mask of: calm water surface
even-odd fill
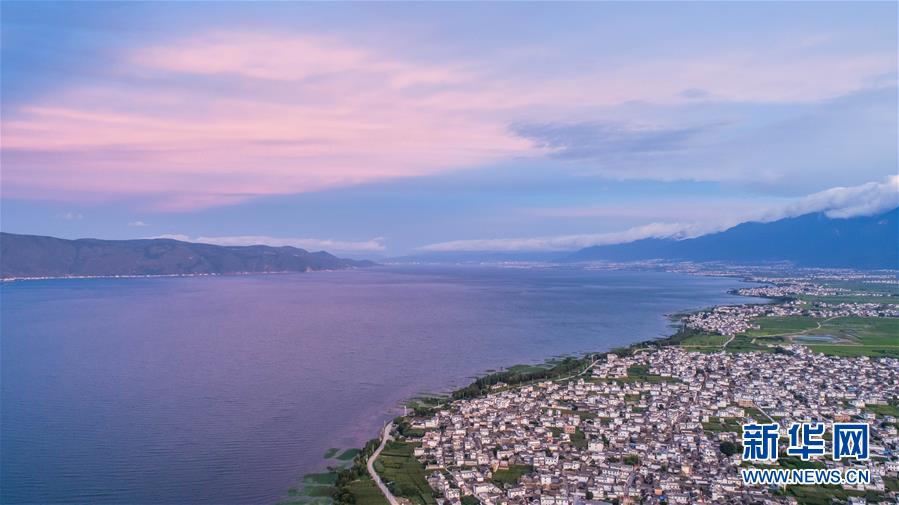
[[[2,381],[0,420],[0,499],[1,503],[262,504],[277,502],[302,474],[324,468],[323,453],[330,447],[353,447],[372,437],[399,402],[419,392],[444,390],[467,383],[472,375],[511,364],[539,362],[550,356],[607,349],[670,333],[664,313],[747,299],[725,294],[739,281],[664,273],[470,267],[424,268],[379,267],[371,270],[287,275],[155,279],[30,281],[2,285],[0,312],[0,377]]]

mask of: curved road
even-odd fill
[[[599,360],[599,358],[595,358],[593,362],[588,365],[585,369],[577,373],[564,378],[550,379],[556,381],[563,381],[572,379],[579,376],[583,375],[593,368]]]
[[[393,422],[391,421],[383,428],[381,436],[381,443],[379,446],[368,459],[367,464],[367,470],[371,477],[382,493],[388,501],[390,505],[400,505],[399,500],[394,496],[383,482],[375,470],[373,465],[386,445],[386,444],[391,438],[389,435],[393,427]]]

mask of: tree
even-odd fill
[[[730,441],[724,441],[719,444],[719,448],[721,452],[725,455],[729,457],[738,452],[738,448],[737,445]]]

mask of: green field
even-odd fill
[[[585,450],[588,444],[585,433],[579,428],[576,428],[575,433],[571,435],[570,439],[573,446],[580,450]]]
[[[650,374],[646,365],[634,365],[628,368],[626,377],[610,379],[597,379],[600,381],[610,381],[622,383],[643,382],[649,383],[676,382],[680,382],[680,380],[676,378]]]
[[[884,481],[887,491],[895,492],[899,492],[899,477],[884,476]]]
[[[847,490],[836,486],[787,486],[785,494],[796,498],[797,502],[801,505],[831,505],[835,500],[840,503],[846,503],[851,496],[865,497],[869,503],[875,503],[880,501],[885,498],[881,493],[870,491],[867,492],[863,491]]]
[[[349,490],[355,498],[356,505],[389,505],[386,499],[369,476],[365,476],[347,485]]]
[[[819,332],[853,340],[861,345],[890,346],[899,346],[899,318],[872,318],[846,317],[823,321]]]
[[[844,341],[831,344],[817,344],[809,345],[809,349],[826,354],[840,356],[866,356],[879,357],[886,356],[899,357],[899,318],[869,318],[847,317],[823,321],[820,328],[813,333],[832,335]]]
[[[811,302],[822,302],[830,304],[843,303],[867,303],[890,304],[899,304],[899,286],[886,284],[876,284],[853,281],[832,281],[824,284],[830,287],[848,289],[855,293],[848,293],[829,296],[823,296],[801,295],[797,296],[798,299]]]
[[[390,441],[375,462],[375,469],[394,494],[407,498],[415,504],[422,505],[432,505],[436,503],[431,488],[427,482],[425,470],[421,463],[413,455],[414,444],[398,441]]]
[[[715,432],[726,432],[741,433],[741,421],[735,418],[726,418],[710,417],[709,422],[703,422],[702,424],[704,431]]]
[[[834,337],[835,341],[831,343],[813,343],[793,341],[805,345],[815,352],[838,356],[866,356],[879,357],[886,356],[899,357],[899,318],[878,318],[846,317],[830,319],[818,319],[797,316],[795,317],[765,317],[754,320],[761,328],[751,330],[739,336],[728,346],[728,350],[735,350],[744,343],[740,342],[741,337],[756,338],[756,344],[781,343],[792,337],[807,335],[828,335]]]
[[[505,484],[512,485],[516,484],[521,476],[533,472],[533,467],[529,465],[510,465],[508,469],[500,469],[493,473],[492,479],[493,483],[501,487]]]
[[[809,329],[817,328],[817,320],[810,317],[804,317],[797,316],[793,317],[760,317],[753,321],[761,327],[758,329],[751,329],[744,333],[748,336],[753,337],[777,335],[787,335],[799,333]]]
[[[871,357],[888,357],[899,358],[899,348],[893,347],[872,347],[849,345],[808,345],[807,347],[813,351],[827,355],[833,356],[850,357],[860,357],[864,356]]]
[[[802,300],[810,302],[822,302],[830,304],[847,303],[866,303],[889,304],[899,304],[899,296],[884,296],[856,295],[849,294],[845,295],[823,296],[813,296],[803,295],[796,297]]]
[[[771,348],[766,345],[762,345],[758,343],[753,342],[753,338],[745,335],[736,335],[734,339],[729,343],[725,349],[728,352],[738,353],[743,352],[770,352]],[[773,343],[771,339],[779,337],[767,337],[764,343]]]
[[[723,335],[713,334],[698,334],[687,338],[679,345],[686,347],[720,347],[730,338]]]
[[[895,403],[891,403],[886,405],[867,405],[865,409],[877,415],[882,416],[891,416],[899,418],[899,402]]]

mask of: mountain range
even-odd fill
[[[627,243],[587,247],[573,253],[444,253],[396,258],[397,262],[555,261],[559,262],[667,260],[716,261],[750,264],[789,262],[798,266],[873,269],[899,269],[899,208],[878,215],[847,218],[832,218],[823,213],[814,213],[767,222],[746,222],[723,231],[689,239],[643,239]],[[0,278],[37,277],[214,274],[285,272],[345,269],[370,266],[375,263],[339,258],[324,251],[312,252],[293,247],[251,246],[224,246],[165,239],[111,240],[87,239],[71,240],[42,236],[0,233]]]
[[[71,240],[42,236],[0,233],[0,278],[38,277],[97,276],[166,275],[296,272],[342,269],[371,266],[373,262],[342,259],[323,251],[313,252],[293,247],[274,247],[262,245],[242,246],[224,246],[187,242],[170,239],[107,240],[91,239]]]
[[[881,268],[898,269],[899,262],[899,208],[878,215],[847,218],[832,218],[823,213],[812,213],[765,223],[759,222],[745,222],[727,230],[690,239],[644,239],[628,243],[588,247],[567,256],[568,261],[628,261],[652,259],[735,262],[748,264],[783,261],[806,267],[844,267],[870,269]]]

